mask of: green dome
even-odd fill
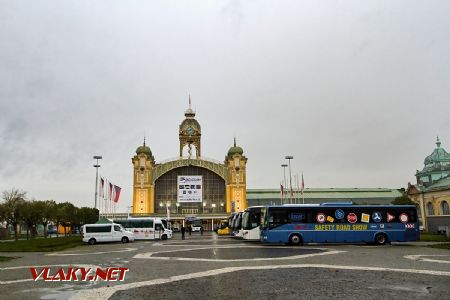
[[[424,161],[424,163],[427,167],[427,165],[432,165],[436,163],[446,162],[450,162],[450,154],[445,151],[446,150],[440,147],[441,143],[439,139],[440,138],[438,138],[436,143],[437,147],[433,152],[433,153],[426,157]]]
[[[228,156],[233,156],[234,154],[238,154],[242,155],[243,153],[243,149],[240,147],[236,145],[236,139],[234,142],[234,146],[230,148],[228,152]]]
[[[136,154],[138,155],[143,153],[149,156],[153,156],[152,155],[151,149],[147,146],[146,147],[145,140],[144,138],[144,143],[143,145],[138,147],[136,150]]]

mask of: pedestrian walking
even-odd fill
[[[192,231],[192,226],[190,225],[189,224],[188,229],[189,235],[191,235]]]
[[[200,232],[202,236],[203,234],[203,230],[204,232],[203,227],[202,225],[200,228]]]
[[[185,233],[186,229],[183,225],[181,228],[182,241],[183,240],[185,240]]]

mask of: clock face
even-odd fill
[[[194,129],[192,127],[188,127],[186,131],[189,135],[192,135],[194,133]]]

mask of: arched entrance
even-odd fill
[[[169,207],[171,212],[175,214],[191,215],[195,215],[207,213],[226,213],[226,196],[225,198],[226,189],[225,180],[215,173],[208,169],[196,166],[183,166],[171,170],[157,178],[155,182],[155,213],[166,213],[167,207]],[[177,202],[177,193],[178,189],[177,182],[177,177],[182,175],[189,176],[189,175],[198,176],[202,176],[202,180],[203,184],[202,189],[202,202],[190,203],[181,203]]]

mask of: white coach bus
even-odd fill
[[[261,214],[261,210],[263,206],[253,206],[255,207],[250,207],[245,210],[243,214],[242,220],[243,240],[249,240],[260,241],[260,234]]]
[[[171,229],[169,229],[170,225],[168,221],[164,218],[152,217],[141,217],[137,218],[130,218],[122,220],[116,220],[113,222],[120,224],[127,230],[133,233],[136,240],[156,240],[154,239],[166,240],[172,238],[173,233]]]

